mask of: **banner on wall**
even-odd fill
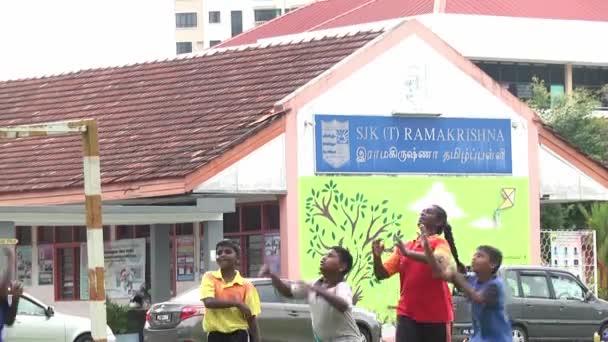
[[[176,242],[177,246],[176,255],[176,280],[181,282],[182,281],[194,281],[195,277],[194,254],[194,237],[190,236],[179,236]]]
[[[38,248],[38,285],[49,285],[53,284],[53,245],[39,245]]]
[[[315,115],[315,168],[317,173],[403,173],[448,174],[512,174],[511,134],[511,119],[490,119],[419,117],[414,118],[390,116]]]
[[[23,285],[27,286],[31,286],[32,282],[32,246],[16,246],[16,260],[17,274],[17,278]]]
[[[145,238],[139,239],[129,239],[106,242],[104,246],[105,270],[105,282],[107,295],[111,298],[129,298],[133,291],[137,291],[145,282],[146,248]]]
[[[550,242],[551,240],[551,246],[552,266],[561,268],[569,271],[581,279],[584,275],[583,269],[582,242],[582,236],[580,232],[572,231],[557,231],[551,233]]]

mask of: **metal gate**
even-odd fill
[[[567,270],[578,276],[581,281],[596,295],[598,290],[598,278],[597,255],[596,232],[592,230],[541,230],[541,264],[544,266],[553,267]]]

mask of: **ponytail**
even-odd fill
[[[456,262],[458,272],[463,274],[466,273],[466,268],[464,264],[459,260],[458,252],[455,243],[451,225],[450,224],[446,222],[443,228],[443,230],[445,238],[449,245],[453,256]]]
[[[444,233],[445,238],[449,245],[453,256],[456,262],[458,272],[464,274],[468,273],[465,266],[459,259],[458,252],[455,243],[451,225],[447,222],[447,214],[445,210],[441,207],[437,205],[432,206],[437,209],[439,218],[445,223],[441,226],[437,228],[439,228],[438,234]]]

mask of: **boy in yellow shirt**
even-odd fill
[[[222,240],[216,244],[216,261],[221,269],[205,273],[201,283],[201,300],[204,304],[206,309],[203,321],[203,327],[208,336],[208,342],[261,342],[260,334],[256,318],[261,313],[259,296],[253,284],[242,277],[236,267],[240,253],[240,249],[232,240]]]

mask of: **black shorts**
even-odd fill
[[[396,338],[396,342],[451,342],[451,323],[429,323],[417,322],[405,316],[398,316],[397,319]]]
[[[247,330],[238,330],[230,333],[212,332],[208,333],[208,342],[248,342],[249,338]]]

